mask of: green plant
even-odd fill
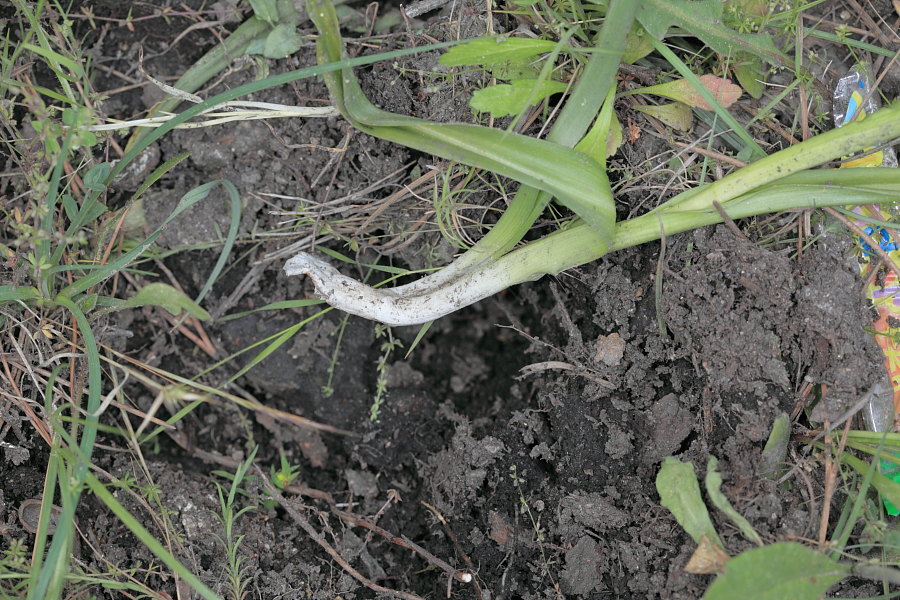
[[[690,31],[718,52],[744,51],[781,65],[789,62],[765,34],[736,32],[720,23],[721,3],[649,0],[642,2],[609,1],[598,42],[545,141],[476,126],[436,124],[379,110],[365,98],[351,69],[324,75],[335,104],[345,117],[363,132],[513,178],[524,184],[492,230],[454,263],[435,274],[403,286],[376,290],[344,276],[327,263],[303,252],[285,264],[287,275],[305,274],[313,280],[318,296],[336,308],[393,326],[425,323],[514,285],[595,260],[610,252],[720,221],[791,209],[894,201],[900,188],[900,173],[890,169],[869,169],[864,175],[848,170],[807,170],[840,157],[900,137],[900,105],[885,108],[868,119],[823,134],[756,161],[721,180],[686,191],[645,214],[617,224],[611,190],[604,171],[605,156],[601,149],[613,119],[612,94],[617,58],[623,55],[626,34],[637,18],[652,46],[693,86],[699,96],[739,135],[749,158],[765,156],[761,149],[681,60],[661,42],[673,25]],[[549,47],[516,38],[471,41],[448,52],[442,60],[446,65],[468,65],[516,59],[548,51]],[[320,33],[318,44],[321,62],[341,60],[342,50],[337,19],[329,0],[309,0],[308,11]],[[514,249],[552,197],[578,215],[554,233]]]
[[[161,560],[208,599],[215,595],[185,568],[108,491],[89,471],[99,425],[105,378],[100,363],[111,360],[101,351],[92,329],[93,320],[105,311],[150,304],[194,314],[200,320],[207,316],[199,305],[224,267],[236,235],[241,205],[235,187],[225,180],[211,181],[187,193],[160,227],[118,254],[109,242],[115,225],[153,183],[187,156],[175,156],[154,171],[121,210],[109,216],[103,200],[109,185],[146,147],[179,125],[222,103],[262,89],[349,66],[420,52],[421,48],[396,51],[376,58],[366,57],[286,73],[229,90],[194,106],[134,140],[117,164],[96,163],[87,144],[96,139],[90,130],[97,120],[72,91],[71,78],[83,77],[84,89],[89,89],[89,79],[81,67],[80,57],[66,55],[68,38],[49,37],[42,31],[41,11],[49,4],[42,2],[16,4],[28,26],[18,33],[20,40],[36,36],[41,45],[16,44],[6,37],[0,62],[3,98],[0,106],[6,115],[18,101],[42,123],[34,140],[22,140],[13,132],[5,142],[20,163],[30,191],[15,206],[4,206],[17,233],[15,245],[1,249],[7,257],[16,255],[25,266],[17,283],[0,285],[0,303],[13,317],[23,309],[33,321],[5,319],[4,323],[39,328],[39,322],[75,323],[71,332],[42,329],[47,335],[68,336],[72,331],[85,356],[59,364],[45,390],[45,418],[60,436],[46,438],[52,449],[43,501],[46,515],[55,498],[62,507],[56,532],[50,535],[46,519],[40,524],[27,586],[30,599],[58,598],[69,577],[70,550],[75,536],[74,518],[85,484]],[[197,298],[190,299],[169,286],[154,285],[136,292],[130,300],[104,295],[103,282],[130,268],[148,251],[168,223],[208,196],[216,185],[226,190],[232,222],[219,258]],[[64,80],[65,95],[15,79],[13,67],[26,51],[36,60],[45,60],[57,77]],[[67,367],[73,379],[85,372],[84,384],[73,388],[75,403],[57,408],[53,385]],[[74,189],[65,167],[72,164],[84,183],[83,190]],[[167,373],[181,383],[214,395],[222,392]],[[196,399],[171,418],[178,420],[200,403]],[[238,397],[227,396],[240,405],[261,408]],[[141,380],[164,391],[163,387],[146,377]],[[304,424],[311,422],[291,416],[280,415]],[[159,428],[142,439],[148,441],[160,432]],[[46,105],[47,99],[62,106]]]
[[[388,363],[391,355],[395,349],[404,347],[402,342],[394,337],[390,328],[378,323],[375,327],[375,335],[376,339],[384,339],[380,346],[381,353],[378,359],[376,369],[377,374],[375,392],[370,410],[370,421],[374,422],[378,420],[381,407],[386,397],[388,384],[387,378],[390,367]]]
[[[199,89],[235,59],[246,54],[255,54],[271,58],[285,58],[299,49],[303,40],[295,28],[300,20],[300,15],[291,0],[249,0],[254,14],[242,24],[223,41],[190,67],[174,84],[174,88],[186,94],[191,94]],[[182,96],[171,96],[156,105],[150,112],[150,116],[172,112],[184,100]],[[134,146],[148,131],[144,129],[136,131],[128,147]]]
[[[0,597],[21,597],[28,580],[28,558],[29,550],[24,539],[16,538],[11,541],[9,546],[3,549],[0,559],[0,572],[3,576],[0,580]]]
[[[518,470],[518,466],[514,464],[509,467],[509,476],[513,486],[518,494],[519,505],[518,509],[523,514],[527,516],[533,533],[534,539],[538,546],[541,556],[541,564],[544,571],[544,575],[553,581],[553,576],[549,568],[552,562],[546,555],[544,544],[546,540],[546,533],[540,522],[540,516],[535,516],[530,503],[525,493],[524,486],[526,482]]]
[[[701,574],[718,574],[703,596],[704,600],[714,600],[743,597],[751,593],[753,598],[768,599],[817,600],[834,584],[851,575],[895,584],[900,582],[900,571],[842,554],[846,547],[846,536],[855,528],[856,516],[843,520],[836,529],[832,554],[825,554],[795,542],[777,542],[766,545],[749,522],[735,509],[721,491],[722,478],[717,469],[717,460],[710,455],[705,480],[705,490],[710,502],[729,519],[756,548],[747,550],[732,558],[719,537],[703,499],[693,465],[670,456],[665,460],[657,476],[656,485],[662,505],[669,509],[679,524],[698,545],[685,570]],[[857,516],[867,489],[867,481],[875,471],[874,463],[866,468],[867,474],[857,496],[852,499]]]
[[[245,536],[235,534],[235,525],[239,518],[247,512],[255,509],[257,505],[249,504],[239,509],[236,502],[238,493],[247,494],[240,487],[251,480],[246,476],[253,463],[258,447],[254,447],[246,459],[239,464],[234,474],[217,471],[212,473],[230,479],[230,485],[226,491],[222,484],[215,482],[219,504],[219,512],[216,516],[220,521],[224,530],[224,535],[216,535],[226,553],[226,567],[227,589],[232,600],[243,600],[247,594],[247,589],[251,582],[247,575],[249,566],[245,565],[246,557],[240,553],[240,547]],[[283,454],[281,461],[285,462]]]
[[[273,467],[270,467],[270,478],[272,482],[279,490],[283,490],[294,482],[299,475],[301,469],[299,465],[293,465],[289,463],[284,453],[280,453],[280,464],[277,470]]]

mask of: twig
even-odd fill
[[[821,551],[825,548],[830,511],[836,477],[835,459],[831,456],[832,441],[831,437],[826,437],[825,442],[824,465],[825,474],[824,481],[823,507],[820,519],[818,534],[818,545]],[[824,424],[827,429],[829,424],[827,420]]]
[[[442,515],[435,507],[424,501],[420,501],[421,504],[434,514],[434,515],[441,523],[447,536],[453,544],[458,554],[463,560],[470,571],[474,573],[476,570],[469,556],[465,553],[460,545],[456,536]],[[484,596],[476,578],[472,577],[472,582],[476,595],[477,600],[482,600]]]
[[[720,203],[714,200],[712,204],[715,209],[723,220],[723,224],[736,236],[745,241],[750,241],[748,237],[739,229],[733,220],[727,213]]]
[[[673,141],[673,143],[676,147],[684,149],[689,149],[690,151],[741,168],[745,167],[748,163],[724,154],[715,151],[697,147],[693,145],[678,141]]]
[[[370,522],[352,513],[333,508],[334,514],[344,520],[373,532],[383,537],[393,543],[416,553],[430,564],[444,571],[452,578],[464,583],[470,583],[474,578],[470,573],[456,569],[441,559],[435,556],[405,536],[397,536]]]
[[[262,482],[265,490],[273,498],[278,501],[295,522],[334,560],[349,574],[356,579],[366,587],[377,593],[410,600],[425,600],[421,597],[414,594],[391,589],[376,584],[354,569],[325,539],[308,521],[305,517],[288,502],[280,492],[270,481],[262,469],[254,465],[255,472]]]

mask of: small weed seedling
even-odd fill
[[[274,467],[270,467],[270,478],[272,482],[279,490],[283,491],[295,481],[299,475],[301,468],[299,465],[292,465],[287,459],[285,455],[281,452],[280,457],[280,465],[277,471]]]
[[[403,347],[402,342],[398,339],[394,338],[390,327],[378,323],[375,327],[375,333],[376,339],[383,339],[380,348],[381,353],[378,359],[376,369],[377,374],[375,392],[370,410],[370,419],[373,423],[378,420],[381,407],[386,397],[388,388],[388,373],[390,369],[389,360],[394,350]]]
[[[232,600],[244,600],[248,592],[247,588],[252,581],[248,576],[249,566],[245,564],[246,556],[241,554],[240,549],[244,536],[235,534],[235,525],[242,515],[257,508],[255,504],[250,504],[238,509],[237,498],[238,494],[247,495],[241,486],[252,482],[252,478],[248,478],[247,474],[252,464],[258,448],[256,446],[244,461],[239,464],[234,474],[218,471],[212,473],[230,480],[230,484],[227,489],[219,482],[215,482],[219,504],[219,513],[216,515],[223,527],[224,535],[215,535],[222,545],[226,555],[226,577],[228,594]],[[286,462],[283,456],[281,461]]]

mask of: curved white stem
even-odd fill
[[[483,265],[478,269],[465,271],[452,281],[442,281],[437,277],[411,295],[407,287],[376,289],[343,275],[327,263],[306,253],[297,254],[285,263],[284,270],[288,276],[307,275],[313,280],[317,296],[332,306],[349,313],[395,326],[421,324],[446,315],[517,284],[538,279],[546,273],[555,273],[570,266],[573,257],[546,243],[533,243],[492,262]],[[598,246],[604,246],[594,234],[590,234]]]

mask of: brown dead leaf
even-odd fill
[[[695,108],[712,110],[712,108],[690,82],[684,79],[680,79],[661,84],[632,90],[628,94],[650,94],[663,96]],[[710,74],[699,76],[700,83],[710,91],[718,103],[724,108],[728,108],[744,93],[741,87],[733,83],[730,79],[717,77]]]
[[[701,538],[698,546],[689,561],[684,570],[689,573],[696,574],[711,574],[720,573],[724,568],[730,557],[722,547],[711,541],[705,534]]]
[[[630,118],[627,118],[627,138],[629,143],[633,143],[640,139],[641,133],[640,128],[635,124],[634,124]]]

